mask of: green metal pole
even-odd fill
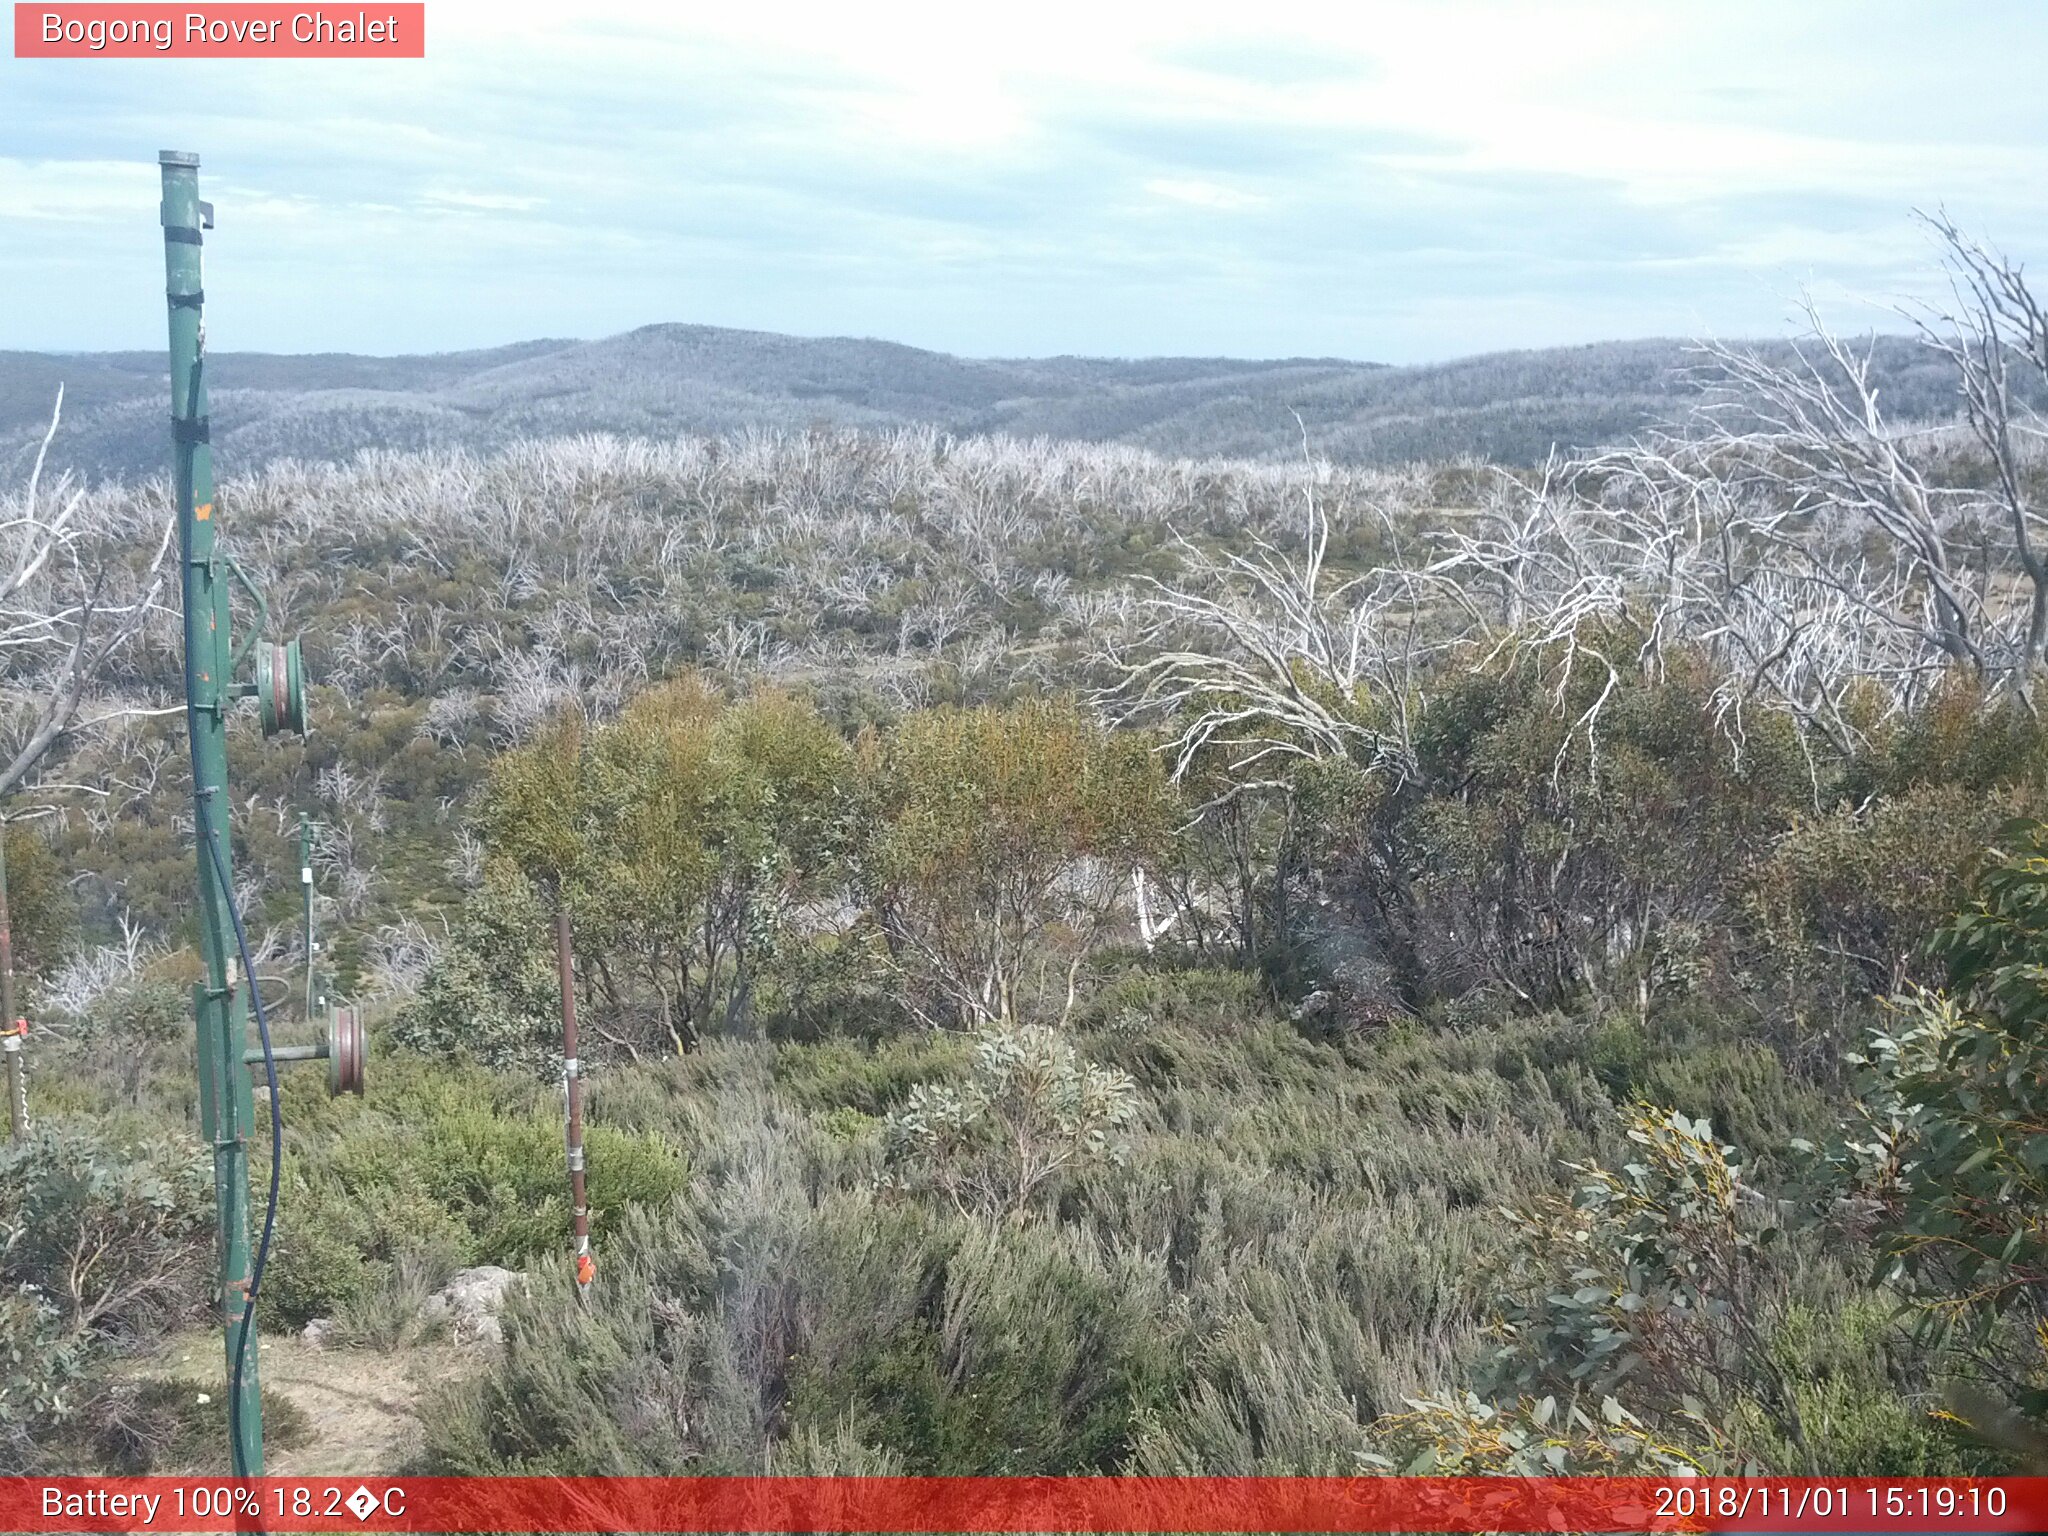
[[[206,976],[195,992],[202,1133],[213,1149],[224,1328],[232,1395],[233,1465],[242,1476],[260,1476],[264,1470],[256,1340],[252,1329],[238,1374],[234,1355],[250,1282],[248,1140],[254,1121],[251,1076],[244,1061],[246,1000],[231,960],[229,833],[226,730],[231,703],[229,581],[218,551],[203,358],[201,230],[211,224],[211,209],[198,199],[198,156],[165,150],[160,156],[170,349],[174,487],[180,538],[189,731],[193,764],[201,947]],[[220,850],[218,869],[210,841]]]
[[[305,983],[305,1017],[310,1022],[315,1016],[315,958],[316,952],[313,921],[313,878],[309,816],[302,812],[299,827],[299,872],[303,901],[303,940],[306,970]]]

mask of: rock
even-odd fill
[[[1327,991],[1319,989],[1312,992],[1291,1011],[1291,1018],[1296,1022],[1317,1019],[1328,1013],[1331,1009],[1333,1000]]]
[[[458,1343],[501,1344],[502,1328],[499,1316],[509,1290],[525,1283],[525,1274],[490,1264],[460,1271],[426,1303],[425,1311],[428,1318],[446,1318],[452,1336]]]
[[[327,1318],[313,1318],[305,1325],[301,1332],[301,1338],[309,1346],[316,1349],[323,1349],[327,1347],[335,1328],[334,1320]]]

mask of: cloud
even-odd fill
[[[425,351],[674,320],[875,335],[975,354],[1219,352],[1413,358],[1610,335],[1779,329],[1790,289],[1892,295],[1920,280],[1926,254],[1908,211],[1940,202],[2017,254],[2048,249],[2048,103],[2028,79],[2048,12],[1998,1],[1938,11],[1884,0],[1656,7],[1599,0],[1398,0],[1257,19],[1220,0],[996,9],[774,0],[711,9],[435,0],[424,62],[0,61],[0,194],[11,213],[7,269],[40,296],[0,320],[0,346],[155,346],[161,338],[154,149],[198,148],[222,225],[208,247],[210,322],[225,345]]]
[[[546,199],[535,196],[516,195],[507,193],[485,193],[449,190],[432,190],[422,194],[422,201],[428,204],[457,209],[500,212],[529,212],[545,205]]]
[[[1268,200],[1265,196],[1203,180],[1156,178],[1145,182],[1144,190],[1154,198],[1177,204],[1220,210],[1236,210],[1263,206]]]
[[[0,158],[0,206],[7,208],[9,219],[37,223],[99,224],[126,216],[141,201],[157,196],[158,174],[154,164],[90,160],[42,161]]]

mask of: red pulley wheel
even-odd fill
[[[364,1093],[365,1041],[360,1014],[355,1008],[337,1008],[332,1012],[328,1041],[329,1087],[331,1097],[351,1092],[360,1097]]]

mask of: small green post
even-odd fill
[[[167,150],[160,154],[163,229],[168,303],[174,486],[181,563],[187,700],[194,782],[199,914],[205,979],[195,990],[202,1133],[212,1149],[227,1363],[235,1472],[252,1478],[264,1472],[256,1340],[251,1329],[238,1373],[235,1356],[251,1278],[248,1143],[254,1121],[251,1076],[244,1060],[246,997],[232,957],[230,831],[225,730],[232,701],[229,581],[216,541],[217,525],[204,372],[202,230],[212,226],[211,207],[198,199],[198,155]]]
[[[316,990],[315,974],[316,962],[316,942],[314,934],[314,899],[310,821],[307,814],[302,813],[299,822],[299,878],[302,890],[303,910],[302,936],[305,960],[305,1017],[310,1022],[315,1016]]]
[[[5,848],[7,820],[0,815],[0,1053],[5,1055],[7,1066],[7,1089],[11,1140],[20,1141],[27,1135],[29,1125],[24,1047],[25,1027],[15,1017],[15,982],[12,953],[11,917],[8,905]]]

